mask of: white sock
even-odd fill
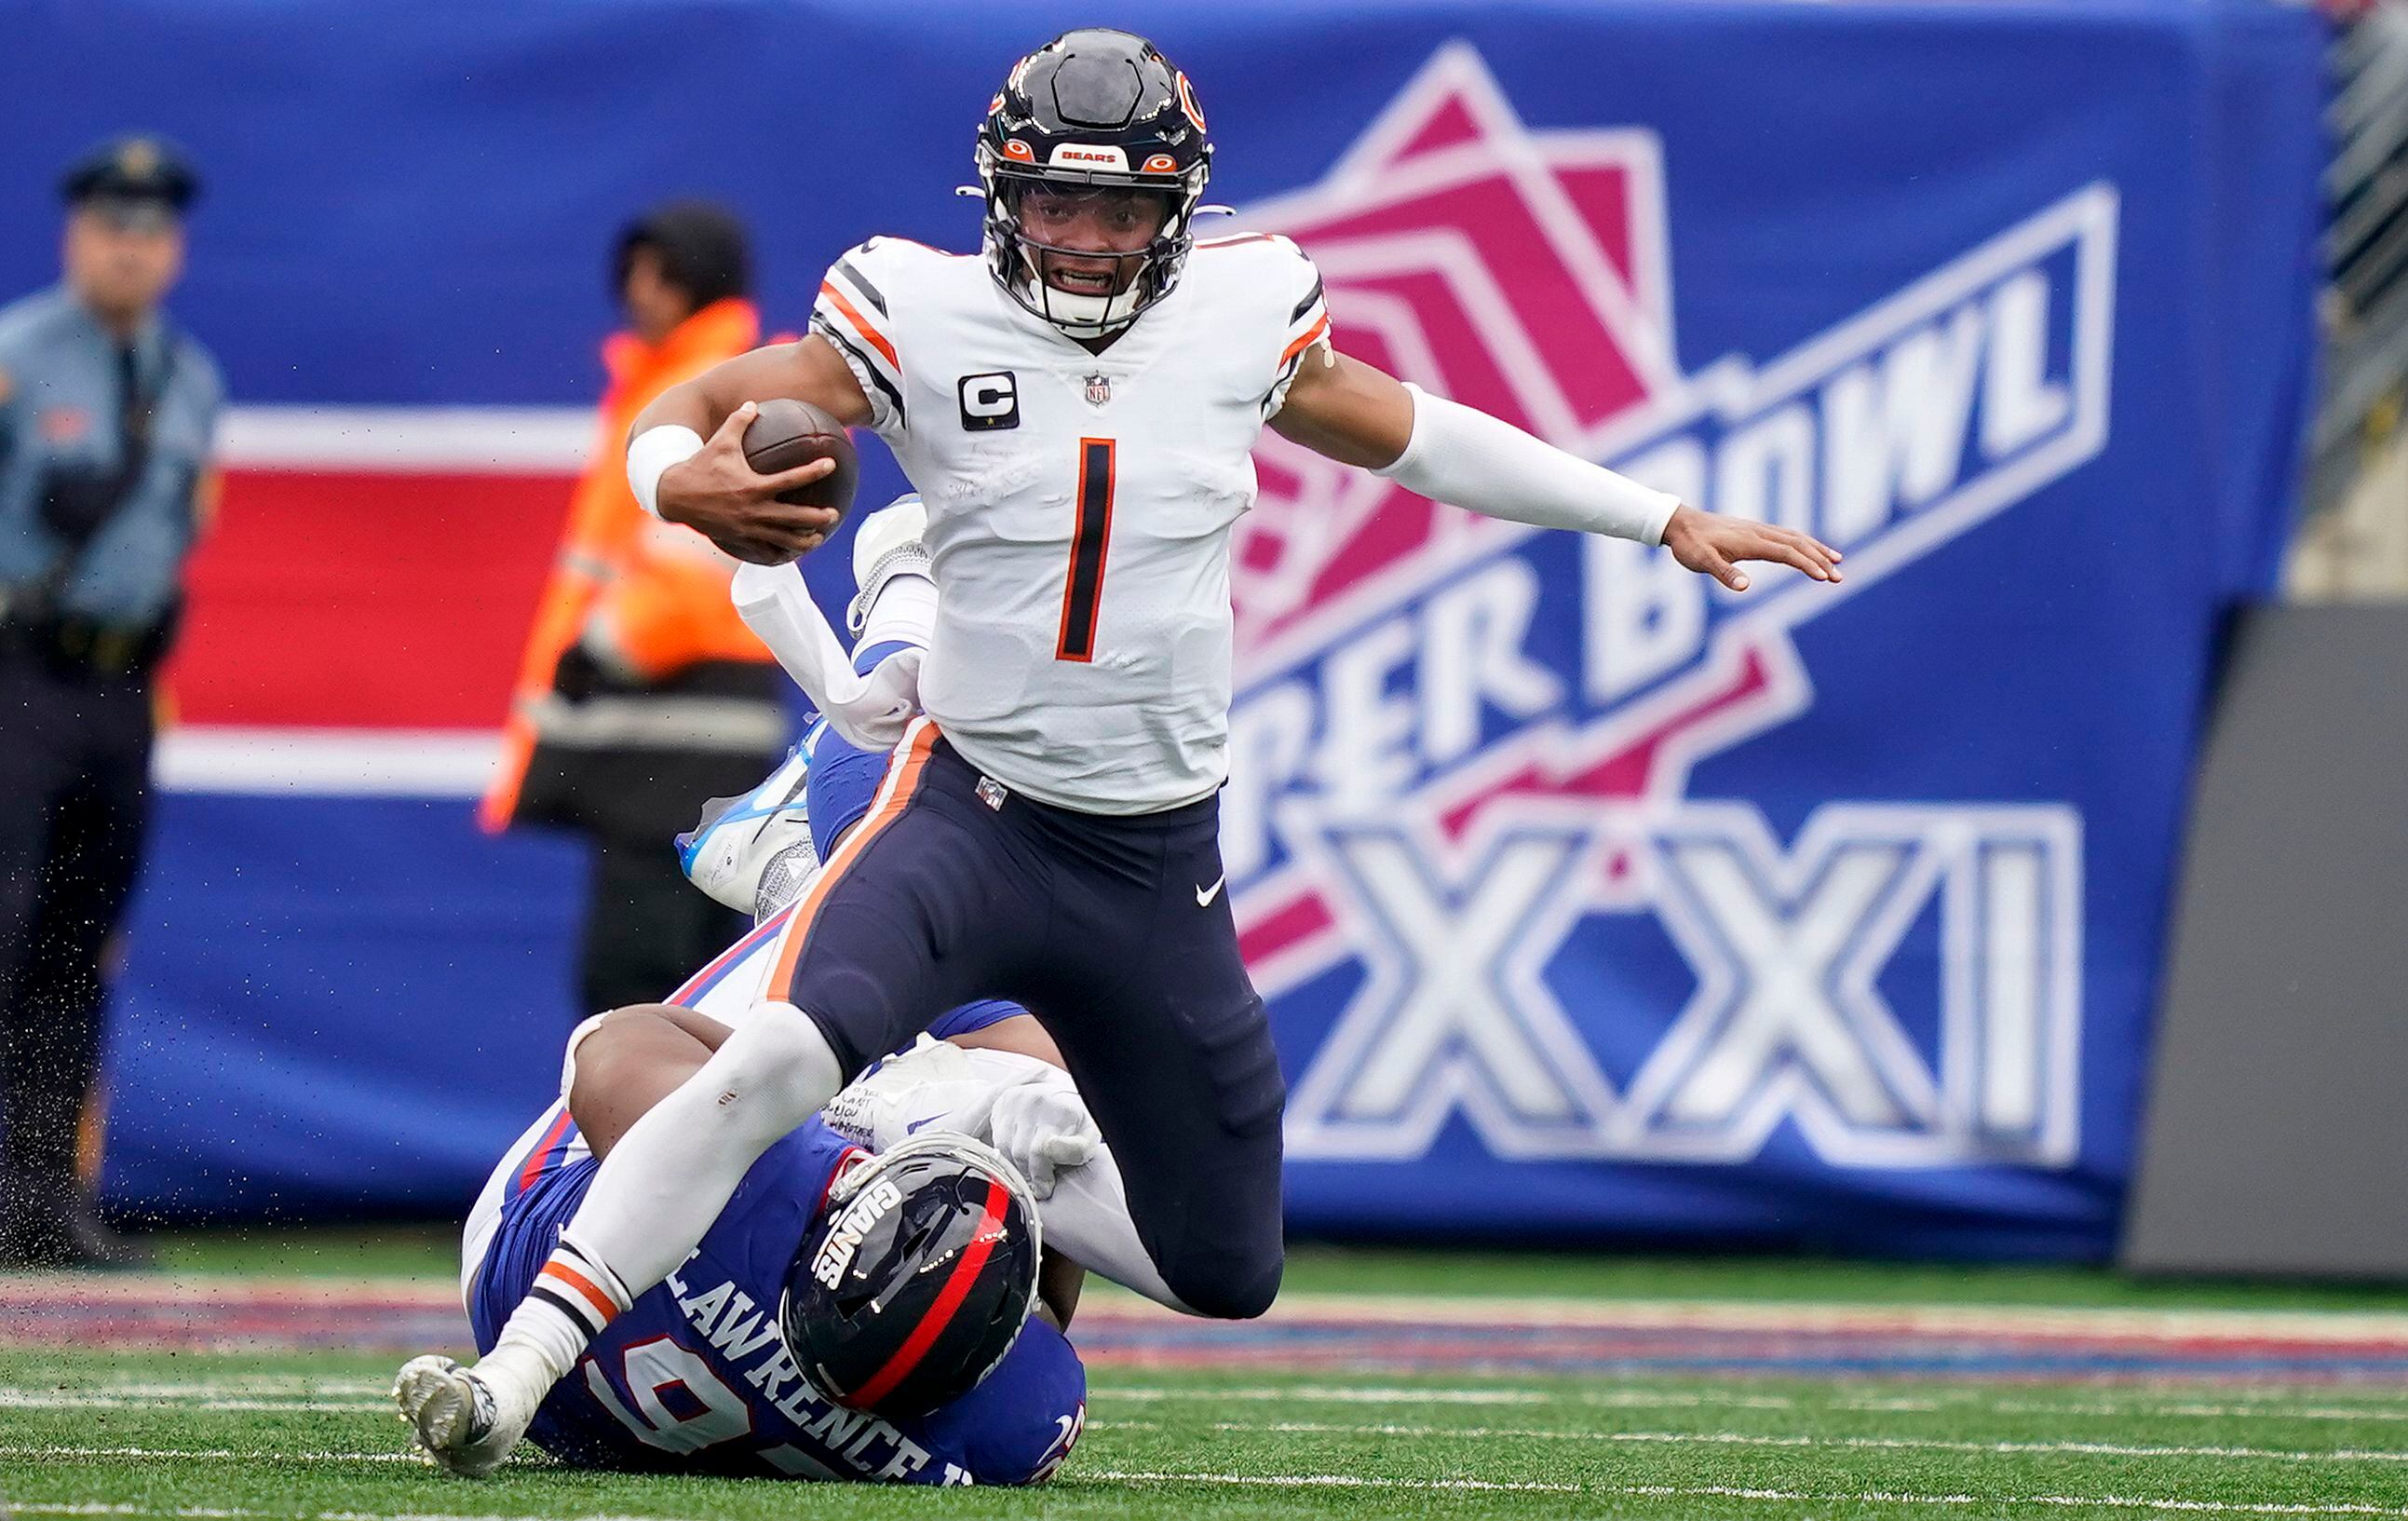
[[[922,573],[895,573],[878,588],[863,620],[854,649],[867,651],[882,643],[898,641],[926,649],[933,642],[939,595],[934,581]]]
[[[477,1372],[492,1383],[516,1383],[523,1396],[538,1401],[575,1363],[586,1345],[632,1303],[632,1297],[615,1273],[566,1238],[563,1240],[505,1326],[493,1351],[477,1364]]]
[[[773,1003],[741,1025],[696,1072],[636,1122],[605,1158],[553,1255],[478,1371],[527,1381],[538,1397],[571,1368],[588,1342],[636,1297],[660,1282],[692,1252],[761,1153],[818,1111],[843,1085],[841,1065],[816,1024],[790,1004]]]

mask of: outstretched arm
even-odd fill
[[[1736,562],[1760,560],[1788,565],[1817,580],[1838,581],[1840,552],[1799,531],[1700,510],[1561,451],[1493,417],[1409,386],[1371,366],[1324,348],[1306,354],[1270,426],[1284,437],[1339,462],[1371,469],[1425,496],[1510,521],[1662,543],[1685,567],[1744,591],[1749,581]]]
[[[850,428],[868,422],[872,411],[860,383],[827,339],[813,333],[794,343],[766,347],[729,359],[662,393],[636,417],[629,433],[629,481],[639,502],[666,521],[692,526],[737,559],[771,565],[788,562],[820,543],[838,520],[833,510],[777,502],[777,495],[822,478],[836,467],[831,460],[815,461],[772,476],[756,473],[743,456],[742,438],[759,401],[786,397],[816,405]]]

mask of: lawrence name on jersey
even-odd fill
[[[1019,61],[991,101],[975,146],[984,209],[980,252],[962,256],[877,238],[837,261],[804,339],[742,355],[665,393],[636,420],[627,465],[638,500],[742,558],[735,597],[778,656],[849,741],[896,752],[873,807],[813,880],[749,993],[760,1007],[685,1084],[652,1106],[601,1167],[547,1266],[596,1286],[583,1308],[530,1295],[509,1314],[490,1355],[458,1379],[482,1414],[418,1424],[438,1461],[511,1440],[593,1337],[683,1261],[759,1157],[876,1058],[975,997],[1013,998],[1043,1021],[1125,1173],[1135,1234],[1173,1300],[1200,1315],[1252,1317],[1270,1305],[1283,1270],[1280,1058],[1239,952],[1219,856],[1216,790],[1225,776],[1230,676],[1229,527],[1254,496],[1250,451],[1264,426],[1340,463],[1379,470],[1419,495],[1527,524],[1636,538],[1743,590],[1748,558],[1837,581],[1837,552],[1794,530],[1702,512],[1337,352],[1314,266],[1294,243],[1271,237],[1195,239],[1213,151],[1194,84],[1142,36],[1093,28],[1066,34]],[[821,541],[834,514],[775,499],[832,467],[824,461],[765,476],[745,462],[741,438],[762,399],[803,399],[886,440],[925,503],[929,638],[863,685],[847,671],[788,563]]]
[[[1006,1004],[953,1011],[912,1051],[890,1059],[761,1155],[686,1261],[614,1319],[542,1404],[527,1435],[547,1453],[575,1466],[627,1471],[952,1485],[1029,1485],[1052,1476],[1084,1427],[1084,1370],[1063,1332],[1076,1301],[1078,1272],[1064,1245],[1133,1257],[1126,1223],[1104,1218],[1119,1191],[1088,1121],[1065,1073],[1020,1050],[1034,1021]],[[683,1079],[727,1030],[700,1008],[768,937],[741,941],[663,1006],[631,1008],[588,1022],[570,1041],[562,1098],[533,1123],[499,1161],[465,1226],[462,1291],[480,1348],[490,1350],[511,1309],[533,1288],[580,1294],[583,1286],[543,1270],[609,1146],[655,1095]],[[953,1220],[963,1176],[983,1196],[992,1178],[1010,1204],[975,1263],[982,1220]],[[1082,1160],[1049,1172],[1041,1201],[1010,1155],[1043,1159],[1063,1139],[1082,1142]],[[811,1276],[847,1249],[862,1281],[849,1304]],[[999,1107],[1038,1122],[997,1126]]]
[[[1130,1225],[1118,1171],[1050,1042],[1024,1009],[991,999],[947,1012],[910,1051],[886,1059],[761,1156],[686,1262],[614,1320],[539,1408],[527,1436],[560,1461],[600,1469],[939,1484],[1029,1484],[1052,1476],[1084,1428],[1083,1371],[1064,1336],[1086,1264],[1156,1300],[1171,1302]],[[570,1037],[559,1099],[504,1153],[466,1220],[461,1289],[480,1350],[536,1281],[612,1141],[732,1028],[756,1014],[748,990],[818,863],[868,811],[887,757],[856,749],[821,724],[773,775],[746,797],[714,801],[686,845],[683,863],[699,888],[758,915],[756,928],[693,975],[665,1007],[596,1016]],[[863,1164],[945,1137],[991,1145],[1033,1195],[1046,1251],[1032,1319],[988,1316],[982,1334],[935,1338],[908,1370],[925,1413],[884,1416],[852,1405],[897,1394],[874,1382],[930,1321],[930,1304],[904,1302],[894,1285],[921,1276],[960,1240],[909,1256],[854,1251],[883,1315],[796,1322],[791,1283],[885,1174]],[[855,542],[865,627],[910,633],[924,592],[895,578],[921,565],[918,503],[905,498]],[[865,670],[907,650],[906,643],[870,637],[857,654]],[[965,1392],[945,1396],[946,1369],[993,1368]],[[834,1361],[869,1369],[868,1385],[813,1360],[815,1342]],[[961,1301],[1007,1265],[992,1255]]]

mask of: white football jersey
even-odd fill
[[[1306,354],[1327,337],[1328,321],[1317,271],[1288,238],[1255,234],[1197,243],[1176,286],[1099,355],[1091,353],[998,289],[982,256],[948,254],[900,239],[875,238],[839,259],[822,286],[811,324],[843,353],[871,402],[874,424],[924,499],[940,610],[920,682],[923,707],[968,760],[1008,787],[1054,805],[1103,815],[1154,812],[1208,796],[1225,779],[1233,647],[1227,547],[1232,525],[1256,495],[1251,449]]]

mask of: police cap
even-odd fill
[[[62,197],[71,208],[101,203],[125,210],[158,209],[179,217],[199,194],[199,179],[187,156],[174,143],[154,136],[139,135],[115,138],[97,145],[74,162],[59,181]]]

